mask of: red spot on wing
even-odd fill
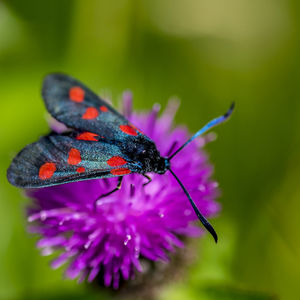
[[[120,125],[120,127],[121,131],[129,135],[137,136],[137,132],[136,131],[132,126],[128,125]]]
[[[131,171],[127,168],[117,168],[119,169],[114,169],[110,171],[112,173],[110,174],[116,175],[120,175],[118,176],[125,175],[131,173]]]
[[[72,101],[77,102],[79,103],[84,101],[85,92],[84,91],[81,87],[75,86],[71,88],[70,88],[69,92],[69,96]]]
[[[80,151],[74,148],[70,148],[72,149],[69,152],[68,160],[68,164],[72,165],[76,165],[80,163],[81,162],[81,158]]]
[[[107,112],[108,110],[109,109],[105,106],[100,106],[100,110],[103,112]]]
[[[110,166],[114,167],[115,166],[121,166],[127,163],[128,162],[121,157],[119,156],[115,156],[111,157],[108,161],[107,159],[107,164]]]
[[[56,170],[56,166],[55,163],[50,162],[46,162],[40,167],[39,172],[39,178],[42,180],[50,179],[53,175]]]
[[[95,137],[100,137],[96,134],[91,132],[82,132],[84,133],[80,133],[76,138],[78,140],[94,141],[98,141],[99,140]]]
[[[84,173],[85,172],[85,168],[83,167],[78,167],[76,171],[79,173]]]
[[[99,113],[97,109],[94,107],[88,107],[82,117],[82,119],[89,119],[87,120],[93,119],[97,117],[98,117]]]

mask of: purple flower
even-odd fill
[[[65,274],[68,278],[92,281],[101,271],[105,285],[118,288],[121,277],[126,280],[131,279],[136,271],[143,272],[140,262],[141,257],[154,261],[160,260],[168,261],[168,253],[176,251],[176,247],[184,247],[181,237],[188,236],[199,236],[203,231],[197,218],[186,196],[172,175],[168,171],[165,175],[151,174],[152,182],[144,187],[146,179],[139,174],[131,174],[124,177],[121,190],[101,199],[96,201],[99,196],[112,190],[117,185],[117,179],[90,180],[33,190],[27,194],[34,199],[34,204],[29,209],[29,222],[34,222],[30,228],[31,232],[37,233],[42,236],[37,245],[44,255],[52,254],[55,250],[60,250],[60,254],[52,263],[52,267],[56,268],[69,261]],[[172,161],[172,169],[182,181],[203,214],[208,217],[215,215],[219,209],[219,204],[214,201],[218,193],[217,183],[211,180],[212,168],[207,162],[207,158],[202,149],[208,136],[198,138],[175,157]],[[132,123],[138,127],[156,143],[158,149],[163,156],[167,156],[186,141],[189,136],[188,131],[183,127],[173,128],[173,118],[177,108],[176,102],[170,102],[165,111],[159,116],[159,105],[154,105],[152,111],[144,113],[138,113],[132,112],[132,105],[131,94],[127,92],[123,98],[123,112]]]

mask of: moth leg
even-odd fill
[[[148,179],[148,182],[144,183],[143,186],[145,186],[149,184],[152,180],[153,179],[149,176],[145,174],[142,174],[144,177]]]
[[[123,176],[121,176],[118,178],[118,182],[116,188],[107,193],[103,194],[100,196],[99,196],[97,200],[98,200],[109,195],[110,195],[115,192],[119,190],[120,190],[123,178]]]

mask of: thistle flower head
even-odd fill
[[[118,288],[120,279],[128,280],[133,277],[136,271],[142,272],[141,257],[153,261],[161,260],[168,261],[170,253],[176,251],[176,247],[184,247],[181,237],[186,236],[199,236],[202,231],[198,224],[196,216],[188,200],[173,176],[168,171],[165,175],[151,174],[152,182],[144,187],[146,180],[143,176],[136,174],[131,174],[124,176],[121,190],[99,200],[99,196],[112,190],[117,184],[117,178],[82,181],[29,191],[28,195],[34,199],[34,203],[28,210],[31,232],[38,233],[41,237],[37,244],[45,256],[57,250],[61,253],[52,262],[52,267],[56,268],[68,262],[65,274],[68,278],[74,279],[93,281],[99,273],[103,274],[104,285]],[[214,215],[219,209],[219,205],[215,201],[218,192],[216,183],[210,179],[212,169],[202,148],[206,141],[204,137],[200,137],[181,152],[172,160],[172,169],[182,181],[203,214],[208,217]],[[123,114],[155,142],[162,156],[168,156],[188,139],[189,135],[187,130],[183,127],[173,127],[173,118],[177,108],[176,102],[170,102],[164,112],[159,117],[159,105],[155,105],[150,112],[136,113],[132,111],[131,93],[126,92],[123,98]]]

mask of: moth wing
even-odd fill
[[[70,182],[90,179],[120,176],[139,171],[140,169],[139,163],[131,161],[126,157],[116,145],[100,142],[77,140],[71,136],[54,134],[42,138],[37,142],[26,146],[13,160],[8,170],[7,175],[9,182],[14,185],[24,188],[36,188],[55,185]]]
[[[135,127],[130,125],[128,120],[83,84],[77,80],[64,74],[55,73],[47,76],[44,80],[42,90],[42,94],[48,111],[54,118],[71,128],[83,131],[88,131],[96,133],[104,137],[108,140],[125,140],[123,139],[130,136],[133,138],[141,134]]]

